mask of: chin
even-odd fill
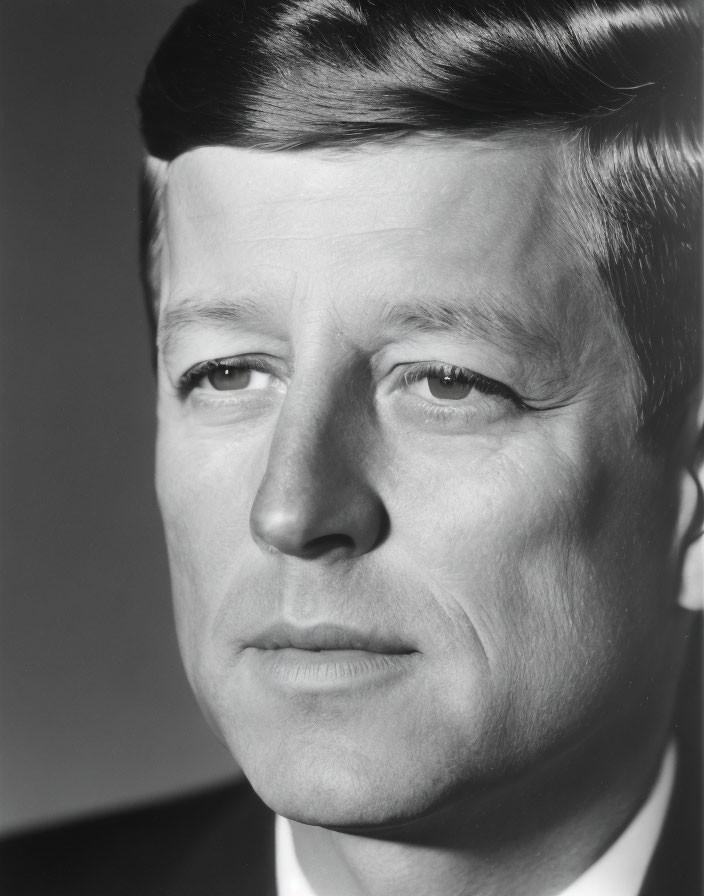
[[[276,813],[299,823],[337,829],[383,829],[406,825],[434,812],[449,800],[458,783],[452,774],[444,774],[432,757],[420,757],[417,750],[407,755],[396,745],[381,743],[353,745],[337,742],[331,737],[321,744],[312,737],[306,745],[290,743],[268,744],[265,750],[260,743],[230,745],[245,775],[261,799]]]
[[[411,788],[399,788],[396,781],[374,780],[374,775],[356,776],[353,772],[336,769],[328,770],[317,775],[301,774],[295,769],[283,770],[276,776],[252,774],[250,782],[262,800],[275,812],[299,823],[343,830],[357,829],[388,828],[409,823],[431,811],[438,795],[418,792]]]

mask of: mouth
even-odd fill
[[[250,646],[259,650],[282,650],[292,648],[296,650],[312,652],[357,651],[379,654],[396,655],[416,653],[415,649],[394,636],[384,636],[351,628],[328,624],[320,624],[304,628],[300,628],[286,624],[277,624],[267,628],[252,639]]]
[[[279,623],[266,629],[250,640],[246,652],[251,655],[259,674],[267,680],[288,689],[307,690],[338,690],[374,680],[397,676],[405,671],[420,654],[410,645],[399,638],[336,625],[322,624],[304,628]]]

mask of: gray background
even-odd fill
[[[0,6],[2,75],[0,204],[2,232],[0,263],[2,357],[1,600],[1,675],[0,826],[8,829],[184,789],[227,775],[234,766],[202,722],[181,670],[172,625],[166,565],[152,483],[154,386],[136,266],[137,224],[136,201],[140,153],[134,99],[145,64],[157,40],[182,4],[165,0],[4,0]]]

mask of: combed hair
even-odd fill
[[[225,145],[274,151],[348,145],[400,138],[415,133],[477,137],[526,132],[552,132],[570,146],[569,178],[575,239],[594,262],[614,300],[646,387],[641,409],[643,431],[652,437],[678,432],[700,384],[701,279],[700,94],[701,31],[697,7],[656,0],[613,2],[606,0],[410,0],[202,0],[186,8],[164,38],[148,68],[139,98],[144,140],[150,157],[168,162],[196,146]],[[147,296],[156,301],[154,277],[149,271],[155,255],[154,214],[156,179],[146,171],[144,244]]]

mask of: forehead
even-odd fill
[[[420,322],[443,315],[445,330],[459,312],[482,338],[497,336],[503,348],[549,351],[556,376],[570,359],[624,348],[613,307],[589,262],[567,237],[565,203],[559,200],[560,152],[555,143],[531,141],[508,143],[462,139],[441,142],[416,139],[385,146],[373,146],[342,151],[315,150],[272,152],[226,147],[200,148],[178,157],[168,168],[164,192],[166,252],[160,314],[162,330],[183,330],[182,309],[188,321],[206,306],[233,304],[266,321],[266,329],[288,340],[296,327],[308,339],[305,323],[326,316],[356,343],[370,345],[395,308],[408,320],[418,308]]]
[[[478,277],[496,267],[498,258],[506,268],[519,256],[523,265],[544,252],[548,229],[553,250],[560,241],[551,221],[553,184],[557,165],[554,153],[548,144],[515,146],[466,140],[438,143],[417,141],[348,151],[312,150],[276,153],[223,147],[197,149],[177,158],[169,168],[165,193],[167,230],[175,274],[186,277],[206,273],[193,271],[193,256],[181,271],[182,251],[222,257],[212,275],[226,274],[233,247],[264,255],[276,240],[275,252],[297,258],[301,265],[308,253],[317,253],[316,261],[338,261],[346,252],[374,248],[374,258],[359,257],[357,263],[388,264],[393,256],[402,256],[405,266],[420,251],[427,261],[436,256],[445,273],[452,273],[458,264]]]

